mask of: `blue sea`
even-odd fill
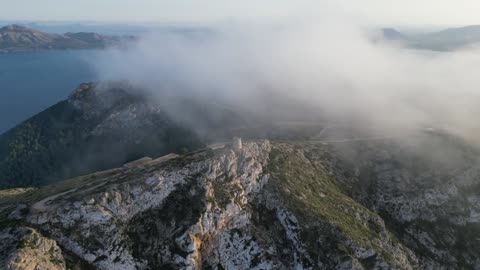
[[[91,62],[103,52],[99,50],[66,50],[64,51],[47,51],[37,52],[0,54],[0,134],[20,123],[35,114],[64,99],[82,82],[98,80]]]

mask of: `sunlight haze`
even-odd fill
[[[472,24],[478,24],[478,10],[480,10],[480,2],[472,0],[446,1],[422,0],[391,1],[369,0],[364,1],[328,0],[272,1],[274,0],[256,1],[249,0],[240,2],[213,0],[205,1],[183,0],[176,1],[130,0],[104,0],[100,1],[92,0],[76,1],[54,0],[41,1],[25,0],[8,1],[1,0],[0,18],[4,20],[66,21],[97,21],[146,22],[206,22],[226,20],[243,21],[249,20],[272,21],[293,17],[304,17],[307,13],[311,16],[324,16],[339,13],[372,24],[394,25],[453,26]],[[25,6],[31,7],[25,10]]]

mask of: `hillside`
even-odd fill
[[[0,188],[36,187],[84,174],[119,166],[126,162],[146,156],[155,158],[171,152],[183,153],[197,149],[210,143],[229,140],[234,136],[244,136],[250,138],[307,138],[318,132],[323,126],[319,123],[299,128],[295,126],[279,127],[273,126],[270,120],[251,116],[249,112],[240,111],[211,101],[177,97],[169,97],[167,102],[162,102],[161,98],[152,96],[126,83],[117,82],[97,83],[83,83],[66,99],[33,116],[0,136]]]
[[[82,84],[69,98],[32,117],[13,129],[0,136],[0,187],[12,187],[37,186],[70,177],[118,166],[130,160],[145,156],[156,157],[173,151],[180,152],[198,147],[202,144],[192,130],[183,127],[175,122],[162,110],[141,96],[128,92],[129,87],[121,84],[108,86],[103,91],[92,84]]]
[[[474,153],[465,149],[461,142],[449,137],[425,133],[413,138],[418,148],[431,147],[453,151],[448,157],[455,161],[448,166],[438,167],[443,161],[432,160],[429,155],[414,148],[391,140],[337,143],[246,141],[241,148],[229,144],[186,154],[178,157],[171,156],[156,160],[145,160],[133,166],[120,168],[72,179],[38,189],[20,189],[3,191],[0,202],[3,218],[0,251],[3,265],[10,269],[22,269],[27,265],[51,269],[335,269],[477,269],[480,265],[480,247],[478,242],[480,202],[478,188],[479,165]]]
[[[424,49],[438,51],[450,51],[477,46],[480,42],[480,25],[472,25],[458,28],[451,28],[435,32],[429,32],[410,35],[406,35],[392,28],[386,28],[382,30],[383,35],[387,40],[398,41],[402,41],[409,47],[417,49]]]
[[[103,48],[109,46],[119,45],[123,42],[134,39],[131,37],[125,37],[109,36],[92,33],[67,33],[63,35],[59,34],[52,34],[39,31],[19,25],[10,25],[0,28],[0,52],[12,52],[31,51],[42,50],[65,49],[82,49]]]

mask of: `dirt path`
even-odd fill
[[[42,212],[46,212],[48,209],[47,203],[54,200],[59,197],[76,191],[78,189],[76,188],[69,190],[46,198],[33,204],[31,207],[31,209],[32,211],[37,213]]]

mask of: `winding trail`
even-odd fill
[[[45,212],[48,210],[47,202],[53,201],[54,200],[59,197],[73,192],[77,190],[77,188],[76,188],[60,193],[54,195],[46,198],[35,203],[31,206],[31,210],[36,213],[40,213]]]

